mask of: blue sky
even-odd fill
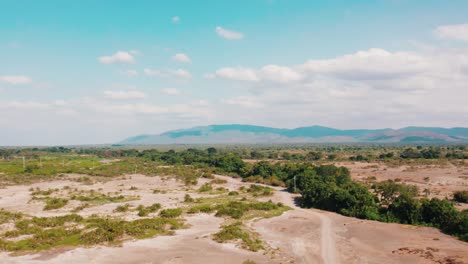
[[[468,125],[468,109],[464,98],[468,98],[468,1],[407,1],[403,0],[357,1],[291,1],[269,0],[229,1],[0,1],[0,145],[34,145],[111,143],[135,134],[158,133],[171,129],[218,123],[244,123],[282,127],[294,127],[318,124],[340,128],[396,128],[412,125],[453,127]]]

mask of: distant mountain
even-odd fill
[[[285,129],[251,125],[235,124],[230,124],[226,125],[214,125],[197,127],[170,131],[157,135],[140,135],[128,138],[118,144],[137,145],[170,144],[217,144],[244,143],[248,144],[257,143],[311,143],[315,142],[319,143],[336,142],[346,143],[355,142],[371,142],[392,143],[405,142],[409,143],[416,142],[429,142],[454,143],[461,142],[468,143],[468,128],[413,127],[407,127],[399,129],[363,129],[343,130],[320,126],[315,126],[303,127],[292,129]]]

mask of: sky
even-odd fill
[[[90,0],[70,1],[0,0],[0,146],[25,145],[68,145],[113,143],[138,134],[158,134],[168,130],[215,124],[251,124],[284,128],[319,125],[342,129],[365,128],[397,128],[412,126],[468,127],[468,0],[394,0],[318,1],[254,0],[146,1]]]

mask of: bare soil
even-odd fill
[[[249,259],[258,263],[468,263],[468,244],[440,232],[432,228],[383,223],[361,220],[319,210],[298,208],[294,202],[295,196],[278,188],[273,196],[260,198],[284,203],[294,208],[280,216],[267,219],[252,219],[245,224],[256,232],[265,243],[266,250],[252,252],[241,248],[235,243],[216,243],[210,236],[218,231],[224,220],[211,214],[197,214],[185,217],[189,228],[176,231],[174,236],[162,236],[148,239],[128,241],[117,247],[99,246],[84,248],[61,248],[35,253],[16,256],[4,252],[0,253],[0,263],[174,263],[234,263],[239,264]],[[80,203],[72,201],[64,207],[56,210],[43,211],[43,201],[31,201],[30,187],[46,190],[50,188],[61,188],[60,193],[53,195],[66,195],[64,186],[80,190],[95,190],[106,194],[118,192],[123,195],[139,195],[141,199],[120,203],[108,203],[83,209],[78,214],[85,216],[93,214],[105,215],[116,214],[127,219],[137,219],[136,212],[112,213],[117,206],[128,203],[134,206],[160,203],[166,208],[182,206],[185,193],[189,193],[192,197],[211,196],[194,191],[210,179],[200,179],[198,185],[189,189],[182,183],[166,177],[148,177],[141,175],[126,175],[125,177],[89,185],[69,180],[47,182],[18,186],[9,186],[0,190],[0,207],[10,211],[16,211],[36,216],[50,216],[67,214]],[[429,174],[431,186],[419,174],[414,178],[402,170],[386,169],[380,168],[376,171],[372,171],[356,164],[351,169],[358,180],[371,175],[406,179],[410,183],[425,184],[441,191],[457,189],[448,185],[439,185],[435,183],[450,183],[462,188],[467,180],[458,178],[452,169],[449,180],[436,173]],[[251,185],[229,177],[217,175],[216,177],[227,180],[226,184],[216,184],[232,190]],[[0,232],[9,228],[7,224],[0,226]],[[154,188],[160,191],[154,193]]]

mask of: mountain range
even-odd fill
[[[343,130],[320,126],[301,127],[292,129],[277,128],[253,125],[235,124],[229,124],[225,125],[214,125],[194,127],[192,128],[168,131],[158,135],[154,135],[148,134],[131,137],[119,142],[119,144],[128,145],[146,145],[169,144],[232,144],[236,143],[243,144],[266,143],[352,143],[354,142],[397,143],[468,143],[468,128],[459,127],[455,128],[427,127],[407,127],[399,129],[359,129]]]

